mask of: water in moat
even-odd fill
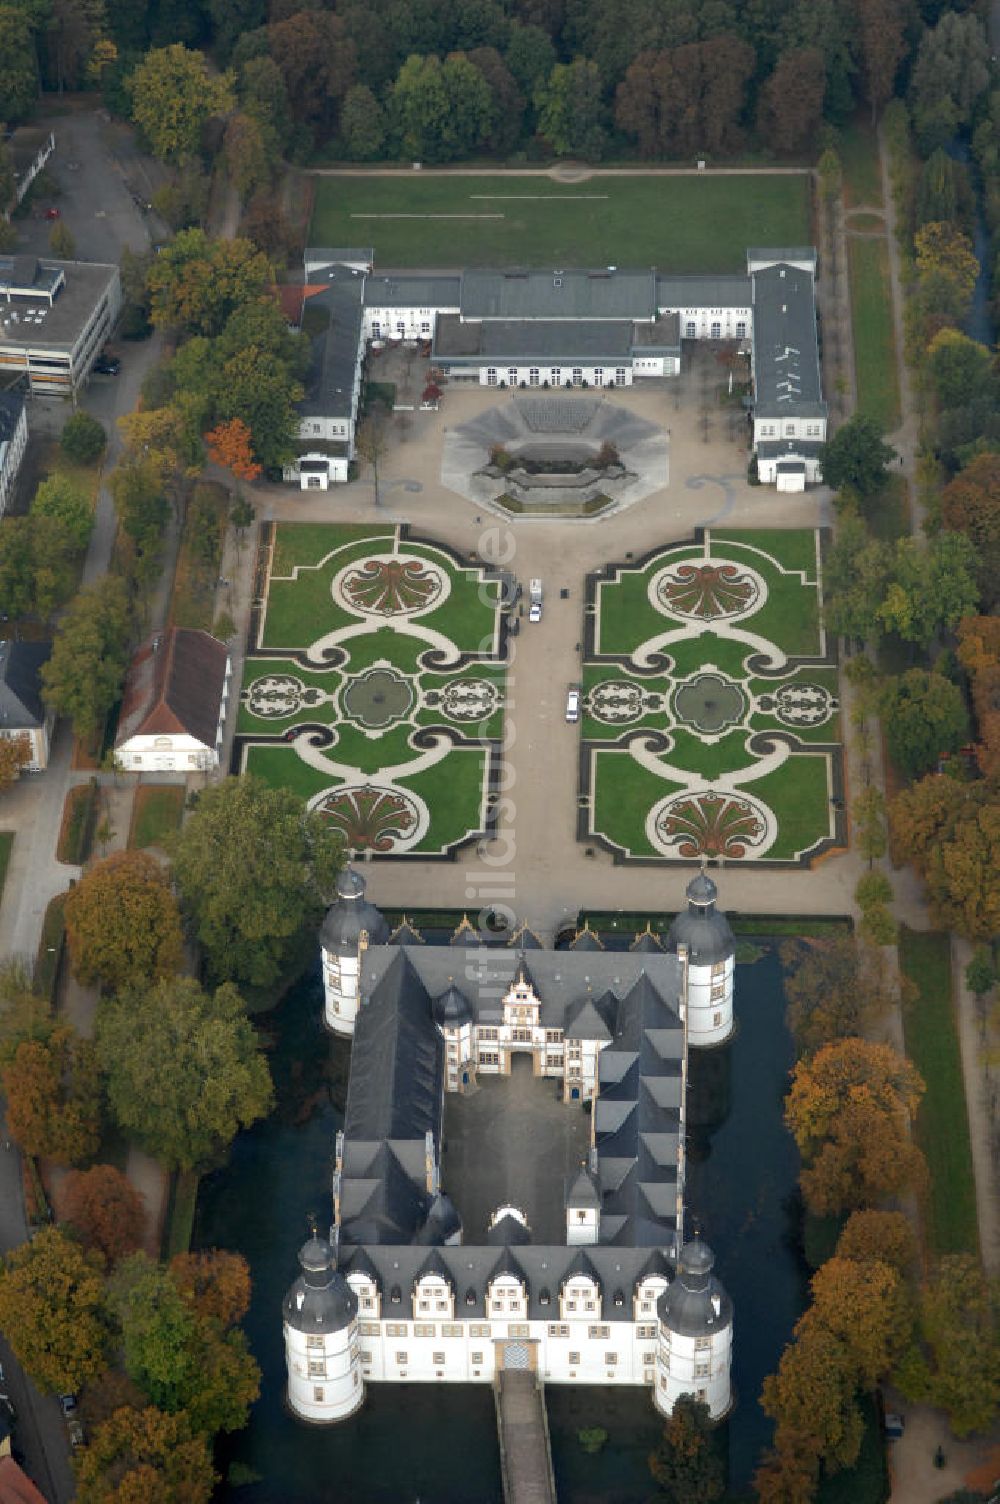
[[[324,1227],[330,1218],[330,1164],[348,1060],[346,1046],[330,1043],[319,1022],[323,994],[317,972],[290,992],[278,1008],[258,1021],[268,1041],[279,1107],[273,1116],[235,1141],[228,1166],[202,1181],[195,1244],[241,1250],[251,1265],[254,1295],[245,1326],[264,1377],[248,1430],[225,1442],[218,1462],[232,1477],[220,1496],[233,1504],[502,1504],[493,1394],[487,1386],[373,1385],[358,1416],[333,1428],[311,1428],[293,1420],[283,1408],[284,1375],[280,1304],[298,1269],[295,1256],[312,1214]],[[785,1026],[780,964],[770,946],[765,956],[737,969],[738,1034],[729,1048],[692,1057],[689,1109],[688,1208],[717,1252],[717,1271],[735,1300],[735,1409],[728,1424],[732,1488],[745,1487],[771,1429],[757,1402],[763,1376],[772,1371],[804,1302],[805,1281],[795,1237],[796,1151],[782,1124],[781,1105],[793,1052]],[[548,1387],[546,1394],[559,1504],[650,1504],[657,1496],[645,1461],[661,1430],[645,1390]],[[596,1457],[583,1452],[577,1432],[595,1425],[607,1430],[610,1440]]]

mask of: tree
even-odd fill
[[[24,517],[6,517],[0,530],[0,598],[9,617],[19,618],[35,615],[46,621],[72,595],[77,569],[77,555],[72,538],[58,519],[37,515]]]
[[[469,155],[486,141],[494,119],[492,94],[484,76],[463,53],[453,53],[442,62],[437,56],[412,54],[402,66],[392,90],[389,110],[406,156],[433,162],[446,162]]]
[[[282,72],[272,57],[266,55],[248,59],[241,67],[239,77],[240,103],[243,111],[257,122],[263,133],[266,150],[275,161],[282,156],[288,144],[292,128],[291,113],[287,90]]]
[[[76,1454],[77,1504],[133,1504],[140,1499],[162,1504],[209,1504],[217,1478],[213,1470],[210,1443],[205,1436],[192,1434],[190,1422],[184,1413],[169,1415],[151,1407],[138,1410],[124,1406],[93,1430],[88,1445]]]
[[[541,26],[514,20],[509,25],[508,38],[504,52],[504,60],[525,100],[533,101],[540,87],[549,77],[556,62],[556,56],[552,41]]]
[[[877,612],[887,630],[895,631],[900,637],[927,649],[940,633],[954,631],[960,620],[976,611],[978,595],[974,577],[976,553],[973,543],[961,533],[942,531],[926,542],[912,537],[898,538],[891,560],[885,598]]]
[[[898,1270],[879,1259],[856,1260],[835,1255],[818,1269],[811,1281],[813,1304],[804,1320],[821,1324],[842,1343],[855,1369],[858,1387],[871,1391],[877,1380],[888,1374],[910,1339],[912,1330],[912,1314],[905,1284]]]
[[[969,725],[963,696],[959,687],[940,674],[912,668],[900,676],[889,679],[882,690],[881,703],[884,732],[890,756],[898,768],[910,778],[917,778],[936,767],[939,761],[957,750],[968,739]]]
[[[71,260],[75,257],[76,247],[75,239],[69,227],[61,220],[54,224],[49,237],[49,247],[53,256],[63,260]]]
[[[280,68],[292,117],[311,133],[315,142],[325,139],[335,125],[337,108],[356,78],[356,50],[342,17],[320,10],[307,10],[297,5],[294,13],[267,28],[267,52]]]
[[[89,413],[80,409],[69,418],[63,426],[60,437],[60,446],[67,459],[79,464],[88,465],[96,463],[106,448],[107,439],[103,424]]]
[[[767,145],[779,152],[797,153],[809,149],[814,142],[822,117],[825,86],[825,69],[822,55],[815,48],[793,49],[782,53],[760,92],[757,116],[757,129]]]
[[[166,494],[160,464],[148,456],[123,461],[112,473],[109,483],[119,524],[133,547],[132,567],[138,584],[151,584],[158,574],[160,553],[163,536],[170,519],[170,503]]]
[[[128,642],[131,628],[129,605],[123,581],[110,575],[79,592],[56,628],[51,656],[41,671],[43,698],[54,710],[71,718],[76,735],[89,736],[98,730],[119,694],[128,660]]]
[[[568,64],[556,63],[545,84],[538,86],[535,97],[538,133],[558,156],[574,155],[590,160],[599,160],[604,148],[603,110],[600,73],[595,62],[579,56]]]
[[[811,1059],[800,1060],[793,1070],[791,1088],[785,1102],[785,1119],[803,1158],[801,1185],[806,1205],[819,1216],[864,1206],[924,1181],[926,1170],[922,1154],[909,1138],[908,1123],[914,1116],[925,1086],[913,1064],[887,1046],[852,1037],[824,1045]]]
[[[0,1324],[19,1363],[43,1393],[77,1393],[88,1381],[104,1371],[107,1364],[108,1331],[104,1308],[104,1289],[99,1257],[86,1252],[55,1227],[44,1227],[28,1242],[7,1255],[0,1277]]]
[[[507,64],[495,46],[481,46],[468,53],[468,60],[482,75],[490,91],[491,101],[491,124],[483,145],[490,153],[503,157],[514,151],[522,138],[525,108],[525,100]]]
[[[1000,1400],[1000,1285],[984,1274],[978,1259],[967,1253],[945,1256],[929,1280],[922,1287],[918,1296],[917,1321],[920,1345],[901,1367],[896,1381],[908,1399],[929,1403],[945,1410],[953,1433],[960,1438],[974,1431],[987,1431],[994,1425]]]
[[[828,147],[822,152],[817,165],[817,172],[824,196],[829,202],[838,199],[843,189],[843,171],[840,157],[832,147]]]
[[[725,1489],[725,1466],[713,1443],[713,1434],[708,1406],[692,1394],[680,1395],[664,1427],[661,1443],[649,1459],[650,1471],[670,1504],[711,1504],[722,1497]]]
[[[862,518],[852,511],[843,515],[832,546],[827,557],[824,572],[824,608],[827,628],[832,634],[865,640],[879,637],[882,629],[880,612],[885,596],[890,560],[889,546],[872,538]]]
[[[93,528],[93,514],[90,501],[80,486],[69,475],[56,471],[39,484],[31,505],[32,515],[54,518],[61,526],[75,553],[82,554],[86,551]]]
[[[976,947],[970,960],[965,969],[965,985],[980,1000],[996,986],[997,974],[991,946],[981,944]]]
[[[192,228],[180,232],[163,250],[150,268],[148,278],[153,323],[187,333],[211,336],[221,333],[230,315],[245,304],[259,298],[271,281],[270,267],[266,257],[248,239],[212,240],[202,229]]]
[[[316,923],[341,861],[340,841],[317,814],[307,813],[300,799],[288,790],[272,788],[251,775],[226,780],[199,793],[193,810],[176,840],[173,874],[215,975],[267,986],[276,980],[301,932]]]
[[[898,795],[890,806],[890,825],[898,860],[912,862],[924,882],[935,923],[975,940],[990,940],[1000,929],[1000,803],[995,782],[986,780],[964,785],[949,777],[931,775]]]
[[[55,1027],[46,1040],[26,1040],[18,1045],[11,1061],[0,1073],[7,1100],[7,1124],[9,1132],[25,1153],[65,1164],[74,1164],[93,1156],[100,1142],[101,1110],[101,1084],[92,1043],[79,1037],[68,1025]]]
[[[13,124],[20,122],[31,113],[39,93],[39,80],[35,47],[27,9],[19,4],[0,5],[0,120]]]
[[[252,503],[239,492],[230,508],[229,519],[236,532],[240,541],[247,530],[254,524],[256,514]]]
[[[779,949],[785,972],[785,991],[788,1002],[788,1023],[800,1054],[810,1054],[835,1039],[861,1034],[869,1022],[884,1013],[895,996],[882,956],[857,942],[854,936],[845,934],[830,939],[785,941]]]
[[[387,413],[384,403],[376,402],[358,427],[355,440],[356,452],[360,460],[371,469],[374,488],[374,502],[376,509],[380,504],[379,481],[379,465],[388,448]]]
[[[884,793],[873,783],[859,792],[854,801],[854,824],[856,841],[860,854],[871,864],[885,855],[887,849],[886,810]]]
[[[885,442],[882,429],[875,421],[862,414],[856,414],[836,432],[834,437],[822,446],[820,459],[824,480],[834,491],[849,488],[862,498],[872,497],[884,487],[886,467],[897,458],[896,452]]]
[[[18,958],[12,958],[0,963],[0,1067],[10,1066],[20,1044],[26,1040],[48,1041],[55,1027],[49,1002],[32,991],[32,974],[24,961]]]
[[[973,400],[992,385],[992,356],[989,349],[953,328],[945,328],[938,331],[927,348],[926,365],[940,408],[948,408],[963,405]]]
[[[879,111],[892,98],[896,74],[906,51],[904,36],[905,17],[901,0],[858,0],[858,14],[860,25],[861,61],[866,93],[871,108],[873,124]]]
[[[215,463],[231,470],[236,478],[252,482],[261,474],[262,467],[254,461],[250,429],[241,418],[234,418],[220,424],[204,435],[209,457]]]
[[[192,977],[176,977],[125,990],[117,999],[103,1001],[98,1015],[97,1050],[106,1073],[109,1106],[120,1126],[138,1138],[167,1168],[190,1169],[207,1163],[229,1144],[237,1132],[268,1112],[273,1102],[268,1068],[238,992],[227,982],[214,993],[204,992]]]
[[[929,222],[955,222],[964,225],[974,214],[974,196],[966,165],[949,157],[940,146],[932,152],[923,166],[918,185],[915,210],[916,226],[920,227]]]
[[[969,310],[980,268],[969,237],[953,223],[930,222],[917,229],[914,238],[920,300],[925,314],[938,314],[955,323],[963,322]]]
[[[971,677],[972,696],[978,735],[977,758],[981,770],[986,778],[995,779],[1000,772],[1000,618],[993,615],[964,618],[958,625],[958,659]]]
[[[282,362],[276,361],[267,350],[252,345],[233,355],[222,367],[216,409],[217,416],[225,423],[238,419],[251,433],[253,453],[260,465],[267,468],[277,468],[289,462],[295,455],[300,424],[300,418],[296,405],[304,395],[304,387]]]
[[[915,1265],[917,1254],[916,1240],[910,1220],[903,1212],[863,1209],[852,1212],[845,1224],[836,1245],[837,1259],[854,1259],[862,1262],[876,1260],[896,1270],[903,1276],[908,1275]]]
[[[254,192],[267,188],[272,182],[275,160],[269,151],[264,129],[252,115],[238,112],[230,117],[226,125],[223,146],[226,167],[231,181],[242,198],[249,198]]]
[[[246,1424],[248,1407],[259,1391],[259,1369],[248,1352],[242,1331],[227,1329],[214,1317],[199,1315],[187,1305],[171,1273],[138,1252],[122,1264],[110,1282],[111,1302],[121,1327],[126,1370],[152,1402],[169,1413],[185,1411],[194,1431],[209,1435],[219,1430],[237,1430]]]
[[[917,140],[923,154],[946,145],[971,122],[974,107],[990,82],[990,48],[982,21],[972,14],[959,15],[949,10],[932,29],[924,31],[910,78],[909,97]]]
[[[145,1225],[145,1207],[142,1199],[122,1172],[112,1165],[98,1164],[85,1171],[72,1171],[66,1178],[63,1188],[63,1218],[86,1249],[95,1250],[112,1266],[141,1246]]]
[[[386,113],[374,93],[365,85],[355,84],[346,92],[340,114],[340,129],[348,159],[359,161],[373,161],[380,158],[385,144],[388,128]]]
[[[941,517],[946,527],[962,534],[975,545],[975,569],[984,607],[992,610],[1000,599],[1000,454],[985,453],[976,456],[941,492]]]
[[[249,1307],[251,1288],[250,1272],[246,1261],[241,1255],[224,1250],[206,1250],[195,1253],[180,1253],[171,1259],[169,1267],[171,1277],[186,1304],[199,1317],[216,1322],[223,1330],[233,1327],[242,1319]]]
[[[154,155],[164,162],[180,163],[197,155],[200,148],[202,130],[211,117],[227,115],[234,105],[233,80],[230,74],[217,75],[209,72],[204,55],[178,43],[170,46],[152,49],[125,82],[132,102],[132,117],[143,133]]]
[[[0,736],[0,794],[12,786],[18,779],[22,768],[32,759],[32,749],[29,737],[25,735]]]
[[[183,941],[179,912],[166,870],[145,851],[127,850],[113,853],[87,870],[67,898],[64,912],[72,971],[80,983],[115,992],[129,984],[173,975],[181,966]]]
[[[864,1427],[856,1402],[856,1374],[851,1355],[843,1343],[823,1324],[801,1319],[795,1328],[795,1339],[783,1352],[776,1375],[765,1377],[760,1402],[765,1413],[776,1422],[775,1449],[790,1477],[808,1485],[806,1491],[758,1493],[760,1498],[801,1500],[805,1504],[813,1498],[820,1460],[832,1471],[852,1465],[857,1459]]]

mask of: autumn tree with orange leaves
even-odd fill
[[[145,1207],[141,1198],[124,1175],[114,1165],[98,1164],[85,1171],[73,1171],[67,1176],[64,1187],[63,1218],[86,1248],[98,1251],[111,1265],[140,1248],[145,1224]]]
[[[213,462],[230,470],[236,478],[253,482],[262,472],[262,467],[254,458],[250,428],[241,418],[235,417],[221,422],[204,436],[209,456]]]
[[[822,1216],[870,1205],[887,1196],[925,1183],[926,1165],[921,1151],[910,1139],[908,1129],[924,1091],[924,1084],[913,1064],[887,1045],[852,1037],[831,1042],[794,1067],[791,1088],[785,1102],[785,1120],[796,1141],[804,1162],[799,1182],[808,1210]]]

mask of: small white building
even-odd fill
[[[23,396],[13,391],[0,392],[0,518],[4,512],[12,495],[27,445],[28,430],[26,406]]]
[[[116,763],[125,772],[168,771],[182,772],[211,770],[219,766],[232,669],[227,647],[208,633],[200,630],[173,628],[151,635],[138,650],[127,673],[114,751]]]
[[[54,713],[42,700],[40,670],[51,654],[51,644],[44,642],[0,641],[0,738],[18,740],[24,745],[27,755],[22,767],[27,771],[37,772],[45,769],[49,758],[51,735],[55,719]]]

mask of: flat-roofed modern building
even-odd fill
[[[33,394],[71,396],[86,378],[98,354],[114,328],[122,306],[121,277],[117,266],[88,262],[65,262],[21,254],[0,257],[0,376],[23,373]]]

